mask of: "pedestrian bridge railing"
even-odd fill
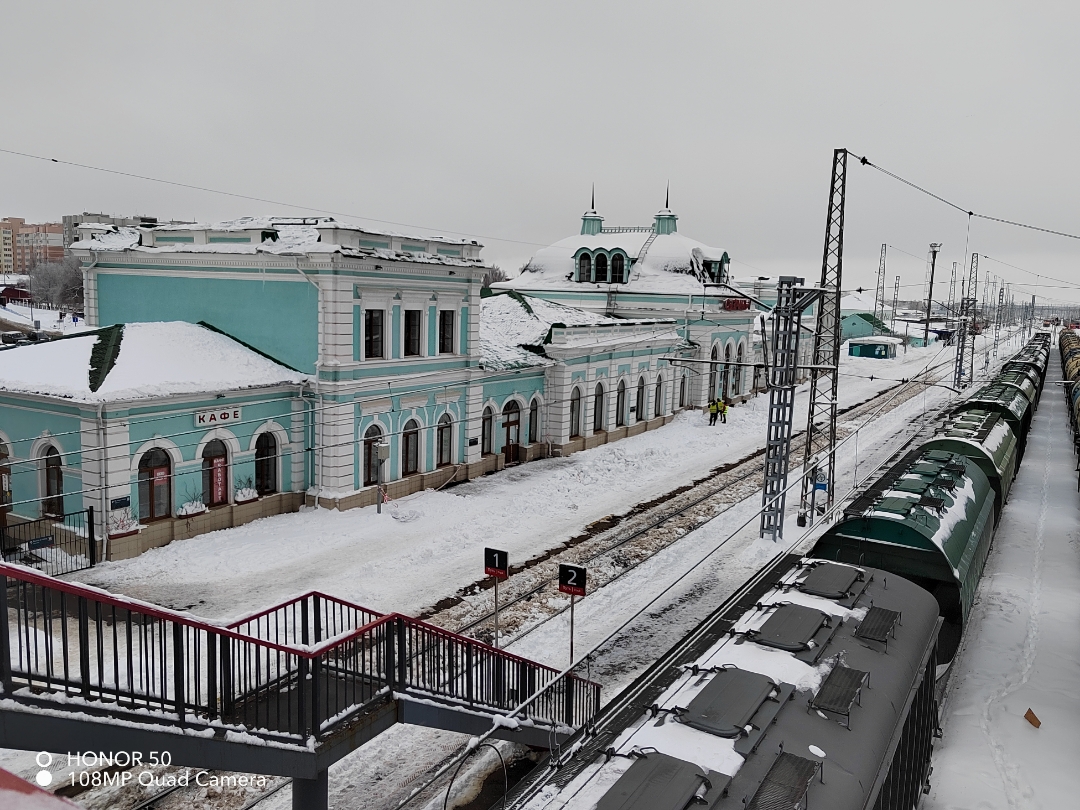
[[[404,615],[379,613],[315,591],[226,625],[79,584],[58,580],[21,566],[0,563],[0,614],[9,617],[0,627],[0,681],[5,697],[75,711],[91,710],[112,715],[179,725],[231,727],[272,739],[303,743],[328,737],[375,701],[398,697],[433,700],[447,708],[493,715],[511,711],[544,686],[546,691],[516,720],[553,728],[579,728],[599,709],[599,685],[572,675],[559,677],[559,671]]]

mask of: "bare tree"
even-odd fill
[[[485,272],[482,281],[482,289],[490,288],[491,284],[495,282],[505,281],[508,278],[498,265],[494,265]]]
[[[66,257],[59,262],[37,263],[30,267],[29,272],[34,302],[38,304],[49,304],[55,307],[81,309],[83,302],[83,280],[81,264],[76,257]]]

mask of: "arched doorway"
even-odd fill
[[[42,515],[55,516],[60,516],[64,515],[62,460],[58,450],[50,445],[45,452],[45,497],[42,507]]]
[[[635,411],[636,421],[643,421],[647,418],[646,409],[646,382],[644,377],[640,377],[638,383],[637,389]]]
[[[143,454],[139,461],[138,476],[139,522],[145,522],[162,519],[171,516],[171,460],[167,452],[156,446]]]
[[[686,407],[687,383],[687,377],[682,374],[680,381],[678,406],[681,408]]]
[[[744,346],[741,342],[738,347],[736,359],[737,363],[734,372],[734,377],[733,394],[736,396],[742,395],[743,391],[744,368],[742,364],[745,362]]]
[[[267,431],[260,434],[256,440],[255,457],[255,489],[260,496],[276,493],[278,487],[277,479],[278,475],[277,464],[278,455],[276,438],[271,432]]]
[[[402,477],[419,473],[419,424],[414,420],[409,420],[404,427],[402,435]]]
[[[367,428],[364,434],[363,447],[363,486],[375,486],[378,482],[378,467],[379,463],[376,445],[380,443],[382,432],[379,426],[373,424]]]
[[[616,427],[620,427],[626,425],[626,416],[625,412],[626,406],[626,388],[625,381],[620,380],[617,388],[616,407]]]
[[[732,357],[731,344],[727,344],[725,348],[722,387],[722,399],[727,400],[730,395],[730,364]]]
[[[226,445],[219,439],[214,439],[207,443],[202,454],[202,479],[204,504],[209,507],[224,505],[229,502],[228,465],[228,453]]]
[[[602,383],[598,383],[594,390],[593,417],[593,429],[594,433],[603,431],[605,422],[604,418],[605,402],[605,391]]]
[[[655,386],[654,401],[654,417],[660,417],[663,412],[663,383],[662,376],[658,375]]]
[[[437,466],[445,466],[451,464],[452,460],[452,423],[449,414],[443,414],[438,423],[437,430]]]
[[[503,451],[506,463],[516,463],[520,461],[520,407],[516,401],[510,400],[505,405],[503,411],[504,444]]]
[[[708,391],[707,400],[711,401],[716,397],[717,383],[717,369],[716,362],[718,359],[718,348],[714,345],[711,352],[708,382]]]

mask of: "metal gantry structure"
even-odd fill
[[[818,291],[801,288],[805,279],[787,276],[778,278],[776,303],[772,310],[772,328],[769,340],[770,363],[769,372],[769,418],[767,432],[760,532],[761,537],[770,536],[774,541],[782,537],[788,481],[789,461],[799,354],[798,350],[802,315],[805,308],[817,298]]]
[[[900,285],[900,277],[898,274],[895,278],[893,294],[890,328],[895,334],[895,325],[899,291]]]
[[[876,335],[877,330],[877,322],[884,324],[885,296],[886,260],[887,244],[882,243],[875,291],[874,316],[875,322],[874,329]]]
[[[959,390],[968,386],[973,381],[976,327],[978,311],[977,297],[978,255],[973,252],[966,286],[962,283],[962,295],[957,336],[957,350],[954,369],[953,387]]]
[[[1005,286],[1001,285],[998,290],[998,296],[997,307],[995,317],[993,339],[993,357],[997,358],[999,353],[1000,335],[1001,327],[1005,310]]]
[[[799,514],[803,518],[810,512],[818,490],[824,488],[826,506],[832,505],[834,491],[838,372],[840,345],[840,296],[842,272],[847,163],[848,153],[846,149],[835,149],[833,159],[830,192],[814,339],[809,406],[804,453],[804,472]]]

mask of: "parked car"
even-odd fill
[[[30,342],[45,342],[50,339],[46,333],[42,330],[31,330],[25,334],[25,339]]]
[[[0,334],[0,343],[7,345],[13,345],[25,341],[25,334],[19,331],[9,331]]]

